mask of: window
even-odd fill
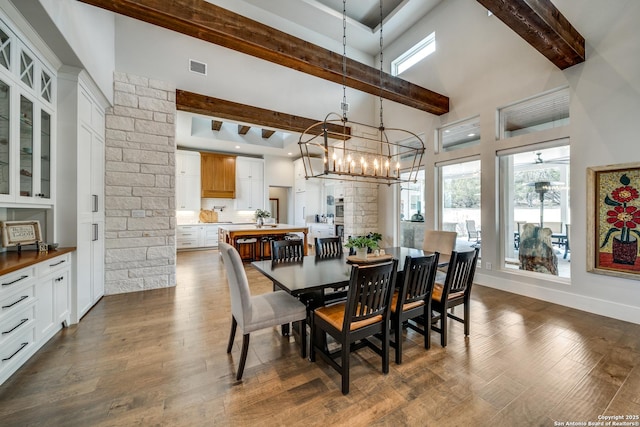
[[[481,166],[480,159],[458,163],[439,166],[440,184],[441,229],[447,231],[457,231],[459,238],[467,238],[471,245],[477,244],[479,240],[476,235],[470,236],[468,230],[467,221],[473,221],[475,230],[481,230]]]
[[[418,171],[417,180],[415,183],[411,182],[405,183],[400,187],[400,221],[424,222],[425,203],[425,180],[424,169]],[[409,179],[409,174],[405,172],[406,173],[401,173],[401,179]]]
[[[479,117],[472,118],[447,125],[440,128],[437,135],[439,146],[438,148],[441,153],[475,145],[480,143],[480,122]]]
[[[508,269],[518,269],[570,278],[570,236],[568,232],[570,228],[569,193],[570,149],[569,145],[551,147],[540,144],[537,148],[526,147],[498,153],[500,158],[502,220],[502,228],[505,252],[504,266]],[[532,226],[538,227],[542,224],[543,228],[549,229],[548,236],[540,233],[539,229],[533,229]],[[536,235],[525,234],[525,223],[529,230],[535,231]]]
[[[391,72],[393,76],[397,76],[410,68],[414,65],[434,52],[435,52],[436,48],[435,32],[432,33],[394,60],[391,62]]]
[[[503,139],[515,136],[544,130],[569,124],[569,92],[567,88],[564,88],[545,94],[499,109],[499,138]]]

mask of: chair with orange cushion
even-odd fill
[[[395,349],[395,358],[396,364],[402,364],[402,333],[403,325],[423,335],[425,349],[430,349],[431,303],[431,296],[434,284],[438,262],[439,252],[427,256],[414,258],[407,256],[405,261],[404,276],[402,282],[398,287],[398,292],[394,292],[391,305],[391,323],[394,334],[394,340],[389,343]],[[417,318],[417,322],[412,321]]]
[[[470,295],[479,252],[479,247],[472,251],[460,252],[453,251],[450,260],[446,276],[444,283],[438,283],[437,278],[432,294],[431,309],[439,314],[432,318],[432,322],[431,329],[441,334],[441,344],[444,348],[447,344],[447,319],[448,317],[464,324],[464,330],[465,336],[469,335]],[[452,313],[454,306],[464,304],[464,318],[457,317]],[[432,323],[438,322],[440,326]]]
[[[342,375],[342,394],[349,394],[349,377],[350,353],[365,346],[369,347],[382,357],[382,371],[385,375],[389,370],[389,322],[391,294],[395,283],[397,259],[390,262],[371,265],[353,265],[349,285],[346,301],[315,309],[312,316],[312,341],[310,355],[311,361],[315,361],[316,353]],[[341,345],[338,350],[331,352],[322,344],[327,333]],[[377,346],[367,338],[378,334],[381,338],[381,347]],[[338,357],[342,362],[337,362]]]

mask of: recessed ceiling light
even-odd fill
[[[293,154],[290,152],[286,154],[290,155],[288,156],[290,156]]]
[[[235,146],[236,149],[240,149],[240,146],[238,145]]]
[[[472,137],[475,136],[475,133],[472,133],[468,134],[468,137]]]
[[[451,131],[447,129],[448,130],[443,131],[446,133],[449,133]]]

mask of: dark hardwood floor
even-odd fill
[[[293,338],[281,337],[276,328],[253,333],[243,382],[234,381],[241,340],[237,340],[231,357],[225,353],[231,317],[228,288],[217,250],[179,253],[176,288],[109,296],[102,299],[80,323],[57,334],[25,366],[0,387],[0,426],[151,426],[347,425],[351,426],[416,425],[554,426],[554,421],[598,421],[598,415],[640,416],[640,326],[476,285],[473,292],[471,335],[465,339],[461,324],[452,321],[447,349],[439,347],[439,335],[432,332],[432,350],[424,351],[421,336],[408,331],[403,365],[391,364],[389,375],[380,374],[380,358],[367,348],[352,355],[351,392],[346,396],[341,395],[339,374],[322,362],[312,363],[300,357]],[[271,292],[271,283],[249,265],[247,270],[253,293]]]

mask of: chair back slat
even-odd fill
[[[442,300],[445,301],[449,294],[458,293],[462,292],[468,294],[471,288],[476,268],[479,250],[477,248],[473,251],[457,252],[455,251],[452,253],[443,290]]]
[[[348,292],[346,311],[344,319],[343,331],[349,331],[351,323],[368,319],[375,316],[381,315],[386,316],[388,314],[390,299],[390,293],[395,283],[397,260],[390,262],[368,266],[354,265],[351,272],[350,281]]]
[[[343,250],[342,241],[340,237],[330,237],[326,238],[316,238],[315,248],[316,256],[324,258],[341,257],[343,254]]]
[[[403,286],[400,289],[401,294],[398,303],[400,308],[406,303],[414,302],[430,298],[433,289],[438,262],[439,254],[437,251],[436,253],[421,257],[414,258],[407,256],[405,263]]]
[[[275,240],[271,242],[271,253],[272,261],[277,263],[286,262],[297,262],[302,261],[304,254],[303,240]]]

